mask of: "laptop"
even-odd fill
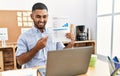
[[[47,59],[48,57],[46,67],[46,74],[43,76],[74,76],[84,74],[86,73],[88,69],[91,56],[91,55],[93,48],[92,46],[86,46],[88,47],[84,46],[86,47],[80,47],[76,48],[66,49],[54,51],[49,51],[48,54]]]

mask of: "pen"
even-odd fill
[[[115,68],[115,67],[112,61],[108,55],[107,59],[108,58],[111,68],[112,66],[112,72]]]

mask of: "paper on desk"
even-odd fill
[[[2,72],[2,76],[37,76],[37,69],[22,69],[18,70],[11,70]]]

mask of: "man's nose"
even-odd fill
[[[42,18],[41,16],[40,21],[43,22],[44,20],[43,16]]]

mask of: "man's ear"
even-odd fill
[[[31,12],[30,16],[32,20],[33,18],[33,14]]]

